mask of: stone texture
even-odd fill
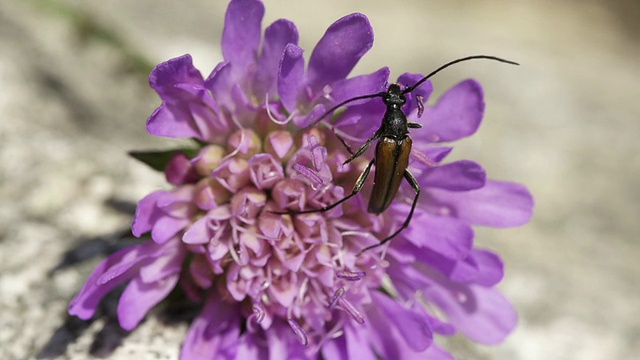
[[[460,359],[550,359],[569,360],[632,359],[640,352],[640,269],[639,260],[640,168],[638,80],[640,76],[640,6],[635,0],[518,2],[505,0],[476,2],[450,1],[304,1],[288,2],[267,0],[267,23],[284,16],[297,23],[307,54],[330,22],[354,10],[368,14],[376,32],[376,45],[355,70],[360,74],[389,64],[396,76],[405,71],[424,73],[453,58],[478,53],[497,55],[522,62],[519,68],[490,63],[469,63],[450,69],[434,79],[437,93],[470,75],[484,83],[487,99],[487,115],[479,134],[456,149],[455,156],[481,161],[492,177],[527,183],[537,199],[534,222],[524,228],[501,231],[480,229],[477,242],[503,253],[509,271],[501,289],[514,301],[521,314],[520,327],[502,346],[480,347],[456,337],[445,343]],[[113,321],[116,295],[106,300],[99,318],[90,324],[66,316],[66,305],[103,254],[131,241],[126,231],[131,219],[131,205],[151,190],[166,186],[161,176],[125,156],[128,150],[176,146],[176,142],[153,139],[144,132],[144,121],[159,101],[148,87],[144,67],[190,51],[205,76],[220,57],[219,40],[226,3],[220,1],[160,2],[150,0],[126,1],[0,1],[0,176],[0,359],[52,358],[85,359],[90,355],[118,359],[176,359],[190,315],[188,308],[169,315],[161,308],[134,332],[125,335]]]

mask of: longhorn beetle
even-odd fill
[[[413,91],[435,74],[448,67],[460,62],[477,59],[484,59],[493,60],[514,65],[520,65],[515,62],[497,57],[484,55],[475,55],[454,60],[445,64],[433,71],[413,85],[402,89],[398,83],[390,84],[387,91],[354,97],[344,101],[330,108],[319,118],[311,123],[307,128],[315,125],[337,109],[353,101],[381,97],[386,107],[380,128],[354,153],[342,164],[346,165],[363,154],[373,142],[378,141],[374,159],[370,161],[364,170],[357,179],[351,194],[330,205],[317,209],[298,211],[274,212],[280,214],[301,214],[328,211],[357,195],[361,190],[374,164],[376,168],[373,187],[368,206],[368,212],[378,215],[386,210],[393,200],[399,188],[402,178],[406,180],[415,192],[415,194],[409,214],[400,228],[377,244],[364,248],[360,253],[385,244],[402,231],[409,225],[420,195],[420,187],[414,176],[407,170],[412,144],[408,129],[413,128],[422,128],[420,124],[408,121],[402,108],[406,101],[405,95]],[[341,141],[351,153],[351,150],[344,140],[339,137]],[[422,102],[418,101],[420,115],[422,111]]]

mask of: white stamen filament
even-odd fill
[[[243,143],[244,145],[245,138],[245,134],[244,129],[242,126],[234,116],[230,116],[234,124],[240,129],[241,133],[241,137],[239,143],[239,145],[231,152],[222,158],[220,161],[221,164],[225,162],[227,160],[231,158],[240,152],[240,148]]]
[[[302,302],[307,291],[309,282],[309,278],[305,278],[300,287],[299,292],[297,298],[298,302]]]
[[[354,235],[364,237],[368,237],[372,235],[370,232],[359,231],[353,230],[348,230],[350,231],[345,231],[341,232],[342,237],[343,236],[347,236]]]
[[[267,236],[263,234],[258,233],[244,227],[235,223],[234,222],[232,226],[234,230],[235,230],[249,234],[255,236],[256,238],[273,241],[277,241],[280,239],[276,238]]]
[[[284,125],[290,121],[293,117],[297,115],[298,112],[297,109],[292,112],[285,120],[279,120],[275,117],[271,111],[269,104],[269,95],[268,92],[265,96],[265,107],[268,117],[275,123],[279,125]]]

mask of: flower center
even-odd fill
[[[358,176],[364,162],[355,162],[346,166],[341,165],[349,155],[330,132],[315,128],[301,134],[288,131],[285,127],[270,123],[250,129],[239,130],[230,137],[224,147],[217,145],[207,146],[194,161],[195,167],[203,177],[196,186],[198,205],[202,211],[199,220],[205,222],[202,245],[191,248],[195,255],[191,268],[195,278],[202,278],[207,268],[210,280],[201,283],[215,286],[229,297],[246,305],[247,328],[251,331],[256,325],[268,328],[275,318],[285,319],[302,344],[307,344],[310,336],[327,336],[327,327],[336,325],[350,318],[359,323],[365,322],[359,308],[367,289],[380,287],[384,269],[376,265],[380,260],[369,254],[356,255],[360,249],[379,240],[375,232],[380,229],[378,217],[368,214],[362,201],[356,198],[328,211],[296,214],[296,211],[318,209],[340,200]]]

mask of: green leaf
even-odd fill
[[[169,162],[176,154],[181,153],[185,154],[188,158],[192,158],[197,155],[200,149],[194,148],[180,148],[180,149],[152,151],[131,151],[127,154],[158,171],[164,171]]]

